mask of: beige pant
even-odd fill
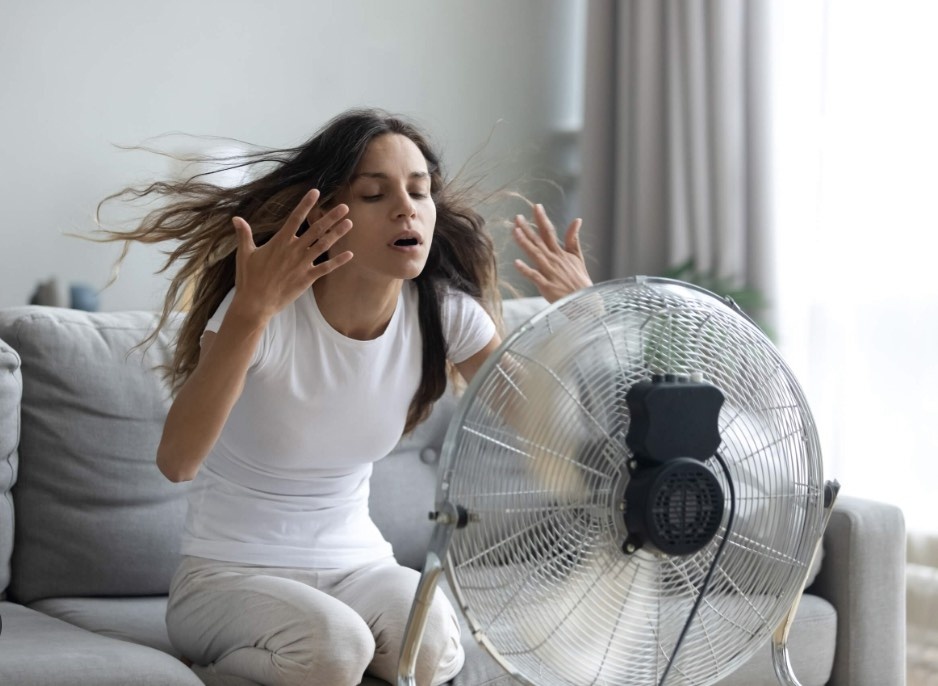
[[[355,686],[366,673],[396,684],[399,655],[407,620],[420,574],[389,559],[350,570],[319,570],[265,567],[185,557],[171,583],[166,620],[172,645],[194,663],[193,669],[206,684],[284,686]],[[418,686],[439,685],[453,678],[462,667],[465,657],[459,641],[459,624],[452,606],[438,588],[418,657],[416,675]]]

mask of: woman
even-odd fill
[[[181,240],[169,263],[181,263],[166,300],[165,319],[188,281],[196,281],[193,304],[181,328],[170,374],[176,392],[156,458],[161,472],[173,481],[193,480],[182,546],[183,560],[172,582],[166,620],[172,641],[206,683],[355,685],[365,672],[394,683],[403,632],[420,574],[399,564],[367,513],[371,466],[424,418],[446,387],[448,361],[468,382],[500,341],[493,316],[499,307],[494,248],[481,219],[443,179],[439,161],[423,135],[409,123],[376,110],[353,110],[335,118],[304,146],[251,160],[274,165],[264,176],[231,190],[192,180],[177,186],[156,184],[133,195],[170,195],[172,203],[150,214],[135,231],[113,237],[148,242]],[[518,216],[514,236],[533,264],[516,265],[550,301],[590,283],[577,242],[580,221],[572,222],[561,246],[542,207],[535,207],[536,230]],[[441,592],[436,595],[416,668],[420,685],[445,683],[458,673],[464,660],[455,612]]]

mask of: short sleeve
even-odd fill
[[[442,323],[448,349],[448,357],[455,365],[463,362],[478,352],[488,344],[496,334],[496,327],[491,317],[479,303],[466,293],[450,289],[446,294],[442,311]]]
[[[217,333],[234,298],[235,290],[231,289],[226,295],[206,324],[203,332],[210,332]],[[264,358],[269,347],[270,334],[269,329],[265,330],[251,360],[251,367],[255,367]]]
[[[209,331],[216,333],[219,329],[226,313],[230,306],[235,292],[232,288],[225,296],[215,311],[209,319],[205,326],[204,331]]]

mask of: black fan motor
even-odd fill
[[[643,547],[671,555],[689,555],[705,547],[718,532],[724,509],[724,494],[717,478],[705,464],[716,452],[721,441],[718,425],[719,413],[724,400],[722,392],[713,385],[681,376],[657,375],[652,380],[636,383],[627,391],[626,400],[631,418],[626,443],[634,458],[628,461],[629,479],[625,492],[625,522],[628,535],[622,550],[630,554]]]

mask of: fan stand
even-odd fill
[[[431,513],[431,518],[436,522],[428,548],[427,556],[407,623],[400,657],[397,686],[416,686],[415,676],[417,655],[421,644],[429,612],[449,545],[455,530],[464,527],[472,518],[466,510],[446,500],[442,504],[439,511]],[[834,480],[825,484],[824,516],[811,562],[806,568],[804,581],[800,590],[781,625],[775,631],[772,638],[772,657],[775,672],[781,686],[801,686],[792,668],[787,642],[809,572],[820,551],[824,532],[830,519],[840,487],[838,481]]]
[[[772,655],[775,672],[780,684],[784,686],[801,686],[794,673],[791,663],[787,643],[789,635],[804,589],[804,581],[802,587],[782,623],[775,631],[772,638]],[[823,535],[829,522],[840,488],[840,483],[834,480],[826,482],[824,491],[825,497],[825,512],[820,535],[813,554],[811,563],[807,568],[808,572],[812,568],[820,552]]]
[[[398,678],[398,686],[415,686],[416,659],[422,640],[429,612],[443,566],[443,562],[455,528],[462,528],[469,521],[465,510],[452,505],[448,500],[441,505],[441,510],[430,514],[431,518],[436,522],[428,547],[427,556],[407,622],[399,663]]]

